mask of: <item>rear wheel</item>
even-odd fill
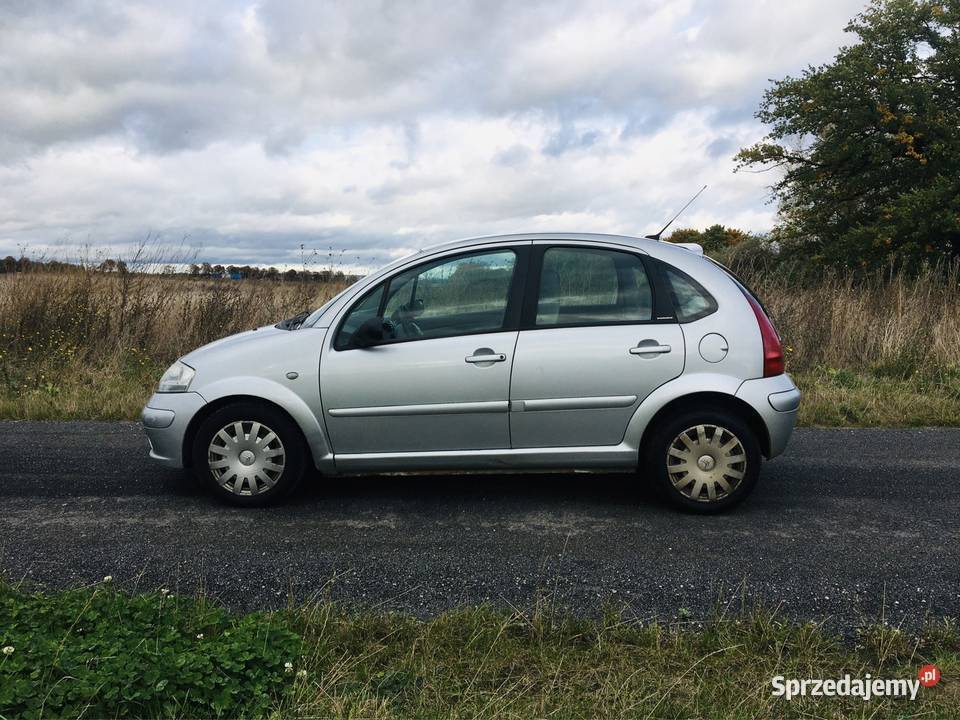
[[[202,422],[194,439],[193,466],[198,479],[210,486],[219,497],[233,504],[244,506],[263,506],[278,501],[298,485],[306,469],[308,450],[299,428],[284,413],[273,407],[253,402],[236,402],[218,409]]]
[[[665,423],[656,432],[647,445],[645,463],[659,492],[674,504],[688,510],[701,513],[719,512],[740,503],[753,489],[759,475],[761,455],[758,440],[748,424],[735,414],[723,409],[705,409],[688,411]]]

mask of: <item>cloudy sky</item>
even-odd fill
[[[770,229],[776,208],[767,203],[770,175],[733,173],[732,155],[765,134],[753,115],[767,81],[831,59],[845,39],[841,28],[863,7],[863,0],[651,0],[621,1],[373,0],[256,2],[3,0],[0,4],[0,254],[68,254],[85,245],[121,253],[149,234],[173,245],[185,237],[204,260],[227,263],[299,263],[301,244],[325,257],[332,246],[345,264],[370,266],[417,247],[465,236],[520,231],[653,232],[704,183],[711,187],[677,225],[701,228],[717,222],[756,231]]]

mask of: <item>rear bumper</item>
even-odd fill
[[[736,396],[751,405],[762,418],[767,428],[769,439],[769,451],[768,458],[776,457],[784,451],[794,428],[801,397],[801,393],[787,373],[778,376],[745,381],[737,391]]]
[[[185,434],[191,420],[199,409],[206,403],[199,393],[187,392],[185,393],[158,393],[153,395],[142,412],[141,419],[150,447],[150,457],[165,465],[175,468],[184,468],[183,448]]]

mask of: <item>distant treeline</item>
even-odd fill
[[[272,266],[266,268],[247,265],[240,266],[204,263],[182,264],[138,263],[132,268],[123,260],[109,258],[97,263],[73,263],[55,260],[34,260],[24,256],[17,258],[7,255],[0,263],[0,274],[36,271],[49,272],[93,272],[123,274],[134,272],[148,272],[156,274],[215,279],[258,279],[286,281],[333,282],[353,282],[361,276],[345,273],[339,269],[326,268],[318,270],[298,269],[281,270]]]

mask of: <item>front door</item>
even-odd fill
[[[412,453],[510,448],[508,404],[510,376],[517,336],[520,298],[520,249],[499,248],[442,258],[398,273],[356,301],[334,328],[320,362],[321,393],[326,425],[335,454]],[[392,336],[374,347],[353,347],[350,337],[364,321],[376,316],[390,322]]]
[[[629,421],[642,400],[658,386],[678,376],[683,371],[685,350],[682,331],[676,322],[661,315],[650,278],[640,255],[602,248],[560,245],[538,248],[534,255],[534,275],[540,278],[528,289],[527,316],[518,340],[511,387],[511,432],[513,448],[615,445],[622,441]]]

